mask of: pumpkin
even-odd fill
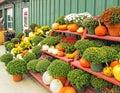
[[[52,75],[51,77],[48,71],[46,71],[45,73],[44,71],[42,78],[43,82],[47,85],[49,85],[53,79]]]
[[[53,31],[54,30],[58,30],[59,29],[59,25],[61,24],[58,23],[54,23],[52,26]]]
[[[89,69],[90,65],[90,62],[89,62],[84,58],[80,58],[79,62],[82,67],[88,67]]]
[[[59,45],[61,44],[57,44],[56,46],[56,50],[57,49],[60,51],[64,51],[64,49]]]
[[[66,54],[62,51],[58,51],[57,55],[61,57],[62,57]]]
[[[113,71],[112,67],[108,66],[107,66],[103,68],[103,73],[105,76],[112,77],[113,75],[112,69]]]
[[[63,86],[63,85],[61,81],[57,79],[53,79],[51,83],[50,84],[50,91],[53,93],[58,93],[60,91]]]
[[[67,30],[67,25],[65,24],[61,25],[59,25],[59,30]]]
[[[115,66],[114,66],[113,70],[113,74],[116,80],[120,81],[120,64]]]
[[[98,21],[99,23],[99,27],[98,25],[95,29],[95,35],[99,36],[103,36],[107,34],[107,30],[106,27],[101,25],[100,21]]]
[[[72,32],[76,32],[79,27],[77,26],[79,25],[73,24],[69,24],[67,27],[68,30]]]
[[[76,91],[74,87],[68,86],[66,87],[62,87],[60,91],[58,92],[61,93],[76,93]]]
[[[110,63],[110,67],[112,67],[112,68],[117,65],[120,64],[120,62],[118,61],[113,61]]]

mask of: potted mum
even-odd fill
[[[101,48],[97,47],[90,47],[86,49],[83,54],[82,58],[84,58],[88,61],[90,62],[90,66],[92,71],[99,72],[101,71],[103,67],[103,63],[107,62],[107,54],[105,50]]]
[[[6,71],[10,74],[13,75],[13,81],[18,82],[22,80],[23,74],[27,72],[27,65],[25,61],[21,59],[17,59],[10,61],[7,65]]]
[[[106,26],[108,29],[109,35],[114,36],[120,36],[120,6],[113,6],[111,7],[110,7],[104,10],[102,14],[101,15],[101,22],[103,22]]]
[[[99,24],[98,20],[100,16],[92,16],[85,18],[82,23],[83,26],[88,28],[88,33],[90,34],[94,34],[94,30],[96,26],[97,27]]]
[[[82,70],[78,69],[73,69],[75,70],[70,71],[67,76],[67,77],[71,84],[72,85],[76,88],[77,92],[78,93],[84,93],[87,86],[89,86],[90,82],[90,77],[92,76],[88,73]]]
[[[57,59],[53,61],[52,62],[48,67],[47,70],[49,73],[53,78],[61,80],[62,83],[64,84],[66,82],[67,74],[70,73],[68,72],[72,70],[71,66],[67,63],[61,60]]]

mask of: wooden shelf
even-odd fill
[[[120,37],[107,36],[99,36],[88,34],[86,34],[86,37],[90,37],[95,38],[107,40],[120,42]]]
[[[42,77],[39,73],[35,74],[31,72],[33,71],[29,71],[30,75],[31,75],[41,84],[48,90],[52,93],[50,90],[50,89],[49,85],[44,84],[43,80],[42,82]]]
[[[86,68],[81,66],[80,65],[78,61],[73,61],[75,62],[71,62],[71,65],[76,66],[74,67],[80,68],[80,69],[85,71],[98,77],[108,81],[109,82],[110,82],[116,85],[120,86],[120,82],[118,81],[113,77],[109,77],[105,76],[102,72],[93,72],[90,68]]]
[[[68,63],[73,61],[73,59],[68,59],[64,56],[65,57],[60,57],[54,54],[50,53],[49,53],[46,51],[41,50],[42,52],[43,53],[48,54],[54,57],[62,60]]]
[[[82,36],[83,35],[77,32],[71,32],[67,30],[53,30],[53,32],[58,32],[70,34],[73,34]]]

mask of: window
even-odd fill
[[[28,8],[23,8],[23,30],[28,29]]]
[[[8,8],[7,11],[7,29],[9,30],[13,30],[13,9],[12,8]]]

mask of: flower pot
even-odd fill
[[[102,63],[96,64],[91,63],[90,66],[91,70],[95,72],[101,72],[103,68],[103,64]]]
[[[120,36],[120,23],[113,25],[106,25],[107,29],[108,27],[108,32],[110,36]]]
[[[94,31],[95,27],[89,27],[88,30],[88,34],[94,34]]]
[[[23,74],[19,74],[17,75],[13,75],[13,81],[18,82],[22,80],[23,76]]]
[[[61,76],[57,76],[53,78],[58,79],[62,82],[63,86],[64,85],[67,79],[65,78],[67,77]]]

